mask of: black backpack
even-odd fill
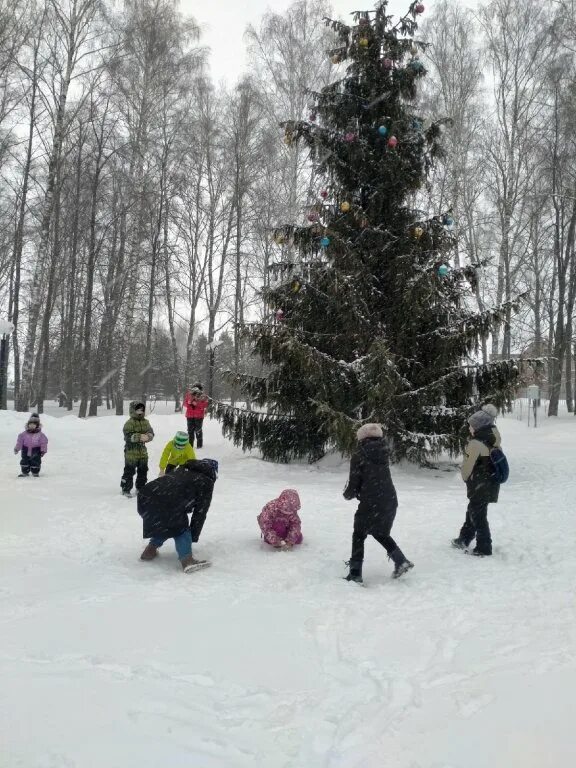
[[[490,449],[490,452],[489,456],[493,479],[500,484],[505,483],[509,477],[509,466],[507,458],[501,448],[495,447]]]

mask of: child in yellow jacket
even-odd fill
[[[192,460],[196,460],[196,456],[194,450],[189,441],[187,432],[178,431],[173,439],[167,443],[162,453],[159,464],[160,470],[160,475],[171,472],[177,467],[183,465],[187,462]]]

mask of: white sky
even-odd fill
[[[214,81],[226,80],[234,82],[241,73],[244,65],[244,47],[243,36],[246,26],[251,23],[258,27],[261,16],[269,9],[275,12],[284,12],[289,6],[292,0],[210,0],[180,0],[180,7],[183,13],[193,16],[202,29],[202,43],[211,49],[210,66]],[[334,15],[348,22],[353,11],[372,9],[375,4],[375,0],[332,0]],[[409,5],[409,0],[390,0],[389,9],[390,14],[399,15],[405,13]],[[434,6],[434,0],[422,0],[427,10]],[[427,17],[425,12],[422,18]]]

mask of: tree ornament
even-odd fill
[[[413,233],[414,237],[419,240],[423,235],[424,234],[424,230],[422,227],[418,226],[414,228]]]
[[[342,213],[346,213],[350,210],[351,206],[349,202],[347,201],[343,201],[340,205],[340,209]]]
[[[412,129],[416,131],[420,131],[422,128],[422,123],[419,119],[415,118],[412,121],[411,126],[412,124]]]
[[[292,293],[296,293],[300,292],[302,286],[299,280],[298,279],[294,279],[291,284],[291,289]]]
[[[287,146],[291,146],[293,143],[293,137],[291,133],[286,133],[284,137],[284,141]]]
[[[445,277],[447,276],[449,272],[449,268],[447,265],[443,264],[438,267],[438,273],[439,277]]]
[[[365,37],[361,37],[358,42],[360,47],[363,48],[367,48],[369,45],[369,39]]]
[[[387,57],[383,59],[382,64],[384,69],[387,70],[391,70],[393,67],[393,60]]]
[[[317,114],[315,112],[311,112],[309,116],[309,122],[316,122],[317,118]]]
[[[323,248],[327,248],[330,244],[330,238],[326,236],[325,236],[321,238],[320,243],[321,247]]]
[[[345,134],[344,138],[347,143],[352,143],[356,140],[357,136],[358,135],[354,132],[350,131]]]
[[[411,61],[409,65],[412,70],[417,73],[424,71],[424,65],[419,59],[415,59]]]
[[[388,133],[388,129],[385,125],[381,125],[380,127],[379,125],[378,131],[381,136],[386,137]]]
[[[276,320],[280,322],[284,320],[285,318],[285,314],[283,310],[282,309],[278,309],[275,314],[275,316]]]
[[[422,3],[418,3],[415,7],[414,10],[416,14],[420,14],[424,13],[425,9],[425,7]]]
[[[410,49],[410,51],[413,56],[417,56],[419,52],[419,50],[418,46],[414,43],[412,43]]]
[[[283,233],[278,233],[274,236],[274,240],[276,244],[280,245],[284,245],[286,242],[286,238]]]
[[[451,227],[454,225],[454,221],[453,217],[449,214],[445,214],[443,217],[443,225],[446,227]]]
[[[340,55],[336,54],[331,56],[331,63],[335,65],[339,64],[341,61],[341,59]]]
[[[309,213],[307,219],[311,222],[317,222],[319,219],[319,213],[313,211]]]
[[[394,136],[391,136],[388,141],[388,145],[390,148],[394,148],[396,147],[398,143],[398,139]]]
[[[320,192],[320,196],[324,199],[326,199],[328,196],[328,192],[326,189],[322,189]]]

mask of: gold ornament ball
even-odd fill
[[[351,206],[349,202],[345,201],[341,203],[340,208],[340,209],[342,213],[346,213],[350,210]]]
[[[331,58],[332,65],[333,64],[339,64],[341,60],[339,55],[333,55]]]
[[[359,46],[363,48],[365,48],[369,46],[369,42],[368,38],[364,37],[363,37],[359,39]]]
[[[423,228],[421,227],[416,227],[413,232],[415,239],[419,239],[423,236],[424,232]]]
[[[300,291],[301,287],[301,283],[297,280],[294,280],[291,287],[293,293],[297,293]]]
[[[277,234],[274,238],[276,244],[281,245],[285,244],[286,241],[285,236],[281,234]]]

